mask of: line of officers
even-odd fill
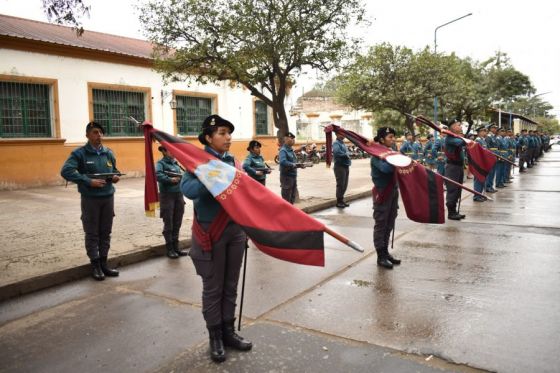
[[[526,168],[531,168],[542,154],[550,149],[550,138],[548,134],[533,130],[524,129],[515,136],[511,130],[499,128],[494,124],[480,126],[475,130],[476,134],[470,134],[466,137],[477,142],[482,146],[495,153],[514,162],[515,158],[519,157],[520,172],[526,172]],[[428,134],[426,143],[422,144],[419,139],[420,135],[414,136],[407,131],[405,138],[399,149],[401,153],[419,162],[443,175],[445,174],[445,166],[447,159],[445,152],[445,134],[434,140],[434,135]],[[475,178],[474,185],[476,191],[481,192],[495,193],[497,188],[504,188],[511,178],[512,166],[503,161],[499,161],[488,176],[485,186]],[[481,197],[475,196],[474,201],[481,202],[486,200]],[[441,128],[448,129],[445,124]],[[465,156],[465,162],[469,162]]]

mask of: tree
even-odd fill
[[[151,0],[140,8],[140,18],[149,39],[156,45],[154,53],[156,68],[166,79],[177,80],[194,79],[199,82],[231,81],[244,86],[256,97],[272,108],[274,124],[278,130],[277,134],[280,140],[288,130],[287,118],[284,102],[290,87],[301,71],[302,67],[306,66],[326,72],[338,67],[347,57],[355,40],[348,37],[346,30],[348,25],[362,22],[363,6],[361,0],[218,0],[214,1],[200,0]]]
[[[538,124],[539,123],[537,127],[539,131],[549,134],[559,134],[560,132],[560,125],[557,119],[556,118],[548,117],[539,117],[535,118],[535,120]]]
[[[408,48],[384,43],[371,48],[367,54],[358,56],[354,62],[342,74],[338,95],[341,101],[355,108],[378,113],[388,109],[393,110],[401,114],[412,113],[432,100],[435,93],[444,94],[448,85],[449,77],[441,57],[430,52],[427,48],[416,53]],[[407,116],[404,123],[410,132],[415,133],[414,122]]]
[[[529,77],[515,69],[511,64],[507,54],[497,51],[495,56],[488,59],[480,64],[484,71],[487,88],[493,103],[514,101],[519,96],[529,95],[535,93],[535,89],[532,84]]]
[[[90,7],[82,0],[42,0],[43,9],[46,14],[49,21],[58,24],[72,26],[80,37],[84,31],[80,20],[83,15],[89,16]]]

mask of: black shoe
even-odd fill
[[[389,253],[388,257],[389,261],[394,265],[399,265],[401,264],[401,260],[395,258],[391,255]]]
[[[448,215],[448,219],[453,220],[461,220],[461,215],[455,212],[453,213],[449,213]]]
[[[172,258],[170,259],[175,259],[179,258],[179,256],[175,250],[174,251],[173,243],[169,242],[171,243],[166,243],[166,248],[167,252],[166,253],[167,257]]]
[[[95,280],[99,281],[103,281],[105,278],[104,274],[102,271],[100,264],[100,259],[92,259],[91,262],[92,272],[92,276]]]
[[[487,200],[484,198],[479,196],[475,196],[474,198],[473,196],[473,201],[476,202],[484,202]]]
[[[348,207],[350,206],[351,205],[346,202],[343,202],[343,204],[347,207]]]
[[[386,258],[382,259],[377,258],[377,265],[384,268],[389,269],[393,269],[393,263]]]
[[[457,215],[458,215],[460,219],[464,219],[466,216],[467,215],[457,213]]]
[[[176,252],[179,257],[186,256],[190,255],[189,254],[189,252],[187,250],[183,250],[179,248],[179,243],[178,241],[174,241],[173,244],[174,251]]]
[[[336,202],[336,207],[339,208],[343,208],[347,207],[346,204],[342,203],[343,202],[338,202],[337,204]]]
[[[498,191],[493,188],[489,189],[487,189],[486,192],[489,193],[497,193]]]
[[[209,346],[210,356],[213,361],[219,363],[224,362],[226,359],[225,351],[222,336],[222,325],[209,326],[207,327],[209,332]]]
[[[100,266],[102,271],[105,276],[111,277],[115,277],[119,276],[119,271],[112,269],[107,266],[107,257],[100,257]]]
[[[503,188],[506,186],[502,185],[496,185],[496,188]]]
[[[235,332],[235,319],[232,320],[224,321],[222,325],[222,333],[224,346],[231,347],[234,349],[241,351],[248,351],[252,349],[252,344],[250,341],[246,340]]]

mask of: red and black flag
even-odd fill
[[[428,119],[422,116],[415,117],[411,116],[418,123],[424,124],[440,132],[453,137],[459,138],[465,142],[469,170],[479,181],[484,182],[487,176],[496,162],[496,155],[483,147],[478,142],[467,139],[448,130],[440,128]]]
[[[340,133],[355,145],[371,155],[386,161],[395,167],[395,175],[408,218],[417,222],[424,223],[443,224],[445,220],[443,193],[443,178],[439,175],[417,163],[408,157],[379,144],[375,143],[352,131],[346,130],[335,125],[330,125],[325,128],[327,139],[327,149],[332,141],[332,132]],[[331,154],[327,153],[327,163],[330,164]],[[377,194],[374,188],[373,193]]]
[[[241,171],[219,160],[214,156],[179,138],[153,128],[151,124],[145,123],[143,127],[146,145],[146,197],[145,205],[147,210],[155,207],[158,199],[151,143],[154,139],[160,142],[185,168],[189,172],[195,174],[202,183],[220,204],[230,218],[242,227],[251,240],[261,251],[276,258],[300,264],[324,266],[324,232],[329,230],[321,223],[290,204]]]

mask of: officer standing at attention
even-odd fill
[[[416,158],[414,159],[416,160],[422,163],[423,163],[423,154],[424,152],[423,147],[420,141],[421,136],[420,134],[416,134],[415,136],[415,140],[413,144],[413,148],[415,153]]]
[[[349,169],[351,162],[348,149],[344,143],[344,136],[341,134],[336,134],[336,141],[333,143],[332,147],[334,162],[334,172],[336,180],[336,201],[337,199],[336,207],[340,208],[344,208],[350,205],[344,201],[344,195],[348,187],[349,173]]]
[[[209,334],[209,347],[211,360],[222,363],[226,358],[224,346],[247,352],[252,348],[252,343],[239,336],[234,328],[238,281],[246,243],[246,235],[239,225],[232,221],[218,202],[194,174],[187,172],[183,176],[180,186],[182,193],[188,198],[192,200],[194,205],[191,256],[197,273],[202,279],[203,286],[202,295],[202,311]],[[205,151],[231,166],[235,166],[235,158],[228,153],[231,143],[231,134],[234,130],[233,124],[217,115],[211,115],[204,120],[201,132],[198,137],[200,142],[205,145]]]
[[[480,144],[483,148],[487,148],[487,145],[485,139],[487,135],[487,130],[485,126],[481,126],[476,129],[477,135],[475,141]],[[474,174],[474,190],[480,193],[483,193],[484,187],[484,182],[480,180]],[[477,195],[473,195],[473,202],[483,202],[487,199]]]
[[[444,152],[445,148],[445,139],[447,135],[443,133],[441,133],[439,138],[434,143],[436,155],[436,169],[438,174],[443,175],[445,174],[446,157]],[[447,125],[442,125],[442,129],[448,129]]]
[[[527,130],[522,128],[521,132],[520,136],[519,136],[517,145],[519,149],[519,173],[523,173],[527,172],[526,169],[525,163],[527,162],[527,167],[528,165],[528,155],[527,157],[528,149],[528,141]]]
[[[489,132],[485,140],[486,140],[488,150],[489,150],[495,154],[498,154],[498,142],[496,138],[497,131],[497,127],[495,124],[491,124],[488,126]],[[494,165],[491,170],[488,174],[486,180],[486,193],[495,193],[498,191],[494,187],[494,182],[498,168],[499,168],[498,161]]]
[[[266,170],[269,170],[269,168],[266,164],[263,157],[261,156],[261,152],[262,144],[255,140],[251,140],[248,145],[247,149],[249,153],[243,163],[243,168],[247,173],[251,177],[263,185],[267,184],[266,183]]]
[[[435,150],[435,144],[433,140],[433,134],[428,134],[426,144],[425,144],[423,152],[424,158],[425,163],[430,170],[434,170],[436,161],[437,153]]]
[[[108,268],[107,263],[114,213],[114,195],[115,191],[114,184],[119,181],[119,175],[113,175],[101,178],[94,178],[91,174],[111,173],[120,174],[116,166],[116,157],[110,149],[102,145],[102,139],[104,135],[104,128],[98,123],[93,121],[86,124],[86,132],[87,144],[74,150],[64,164],[61,170],[61,176],[68,181],[76,183],[81,197],[81,217],[85,238],[85,248],[91,263],[93,279],[100,281],[104,280],[105,276],[114,277],[119,276],[119,271]]]
[[[406,132],[405,135],[405,140],[401,145],[399,149],[399,150],[402,154],[407,156],[415,160],[419,157],[415,149],[412,135],[410,132]]]
[[[506,165],[504,161],[498,159],[496,163],[498,166],[496,170],[496,188],[504,188],[506,187],[505,183],[505,179]],[[505,132],[504,128],[500,128],[496,137],[495,138],[497,142],[498,152],[497,154],[507,159],[507,152],[508,146],[504,137]]]
[[[464,171],[464,149],[465,143],[461,139],[451,136],[447,136],[445,140],[445,151],[447,159],[447,163],[445,167],[445,176],[450,179],[463,185]],[[455,220],[460,220],[466,217],[461,214],[457,211],[457,204],[461,196],[462,189],[455,185],[448,182],[446,182],[447,193],[446,196],[446,205],[448,209],[448,219]],[[461,121],[455,120],[450,126],[450,130],[457,135],[462,135]]]
[[[182,223],[185,202],[179,186],[181,178],[182,171],[179,165],[173,156],[167,150],[164,146],[159,146],[158,150],[162,153],[163,158],[158,161],[156,165],[156,174],[158,182],[160,203],[160,216],[163,220],[164,228],[162,233],[165,240],[167,255],[169,258],[176,259],[180,256],[186,256],[189,252],[179,249],[179,233]]]
[[[395,170],[394,167],[385,161],[373,156],[370,160],[372,180],[374,184],[374,203],[373,207],[374,229],[373,238],[374,244],[377,254],[377,265],[387,269],[392,269],[394,265],[399,265],[402,261],[395,258],[388,252],[391,233],[394,228],[398,210],[398,188],[394,174]],[[378,129],[377,134],[374,141],[390,149],[395,141],[395,129],[388,127],[383,127]]]
[[[295,136],[289,131],[284,137],[284,143],[279,152],[280,180],[282,198],[291,204],[294,204],[297,191],[297,167],[305,168],[305,166],[297,163],[297,159],[292,147],[295,142]]]

